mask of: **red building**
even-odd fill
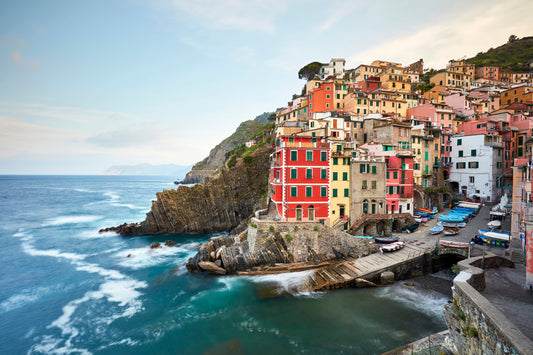
[[[276,205],[278,213],[284,221],[318,221],[324,224],[329,215],[329,189],[330,159],[331,155],[330,144],[324,140],[308,137],[294,137],[280,136],[276,142],[276,150],[272,157],[270,180],[272,190],[271,200]]]
[[[309,117],[312,118],[314,112],[326,112],[334,110],[334,105],[335,87],[334,82],[323,82],[321,85],[308,94],[309,112]]]
[[[354,90],[358,90],[366,92],[371,92],[373,91],[381,88],[380,78],[376,76],[372,76],[362,81],[352,84],[354,85],[352,86]]]
[[[386,173],[386,213],[413,213],[413,205],[414,187],[413,156],[409,154],[403,155],[398,154],[395,156],[390,156],[385,158],[387,168]]]

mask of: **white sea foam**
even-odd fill
[[[27,241],[23,241],[21,245],[24,252],[29,255],[34,256],[48,256],[56,258],[64,259],[72,261],[78,261],[82,260],[87,256],[74,253],[64,252],[56,249],[40,250],[34,248],[30,240],[25,240]]]
[[[280,294],[285,293],[289,293],[293,294],[298,293],[301,287],[307,278],[314,273],[314,270],[307,270],[305,271],[284,273],[278,274],[267,275],[257,276],[246,276],[246,278],[256,283],[264,284],[268,285],[272,285],[275,291]]]
[[[114,237],[119,236],[119,234],[115,232],[103,232],[99,233],[98,231],[94,230],[87,230],[75,235],[76,237],[84,239],[98,239],[103,238]]]
[[[13,295],[6,300],[0,303],[0,313],[4,313],[27,305],[33,303],[51,291],[51,287],[39,287],[35,288],[26,289],[17,294]]]
[[[109,198],[110,198],[110,201],[108,202],[113,202],[118,200],[119,199],[119,195],[118,195],[114,192],[110,191],[106,191],[108,192],[103,193],[103,195]]]
[[[116,257],[119,261],[119,265],[133,269],[141,269],[165,263],[171,261],[175,264],[177,263],[184,262],[189,258],[193,256],[194,252],[181,246],[168,247],[163,245],[161,248],[152,249],[148,247],[143,247],[131,249],[123,250],[115,254]],[[176,254],[185,254],[180,257],[176,258]]]
[[[49,219],[42,224],[42,226],[57,226],[71,224],[79,224],[93,222],[103,218],[102,216],[88,215],[79,215],[75,216],[61,216]]]
[[[412,287],[408,287],[399,283],[393,285],[379,290],[378,296],[382,297],[391,298],[407,305],[410,307],[417,309],[431,316],[438,318],[442,318],[442,313],[444,306],[448,303],[448,298],[434,291],[416,289]]]

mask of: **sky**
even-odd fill
[[[512,33],[520,38],[533,35],[531,19],[533,4],[532,0],[484,1],[402,1],[228,0],[95,0],[88,1],[56,0],[1,0],[0,5],[0,174],[97,174],[113,165],[131,165],[143,163],[190,165],[204,158],[215,145],[234,131],[241,122],[286,105],[294,93],[300,93],[305,82],[298,79],[297,71],[311,61],[329,62],[330,58],[345,58],[349,69],[378,59],[409,64],[423,57],[426,67],[443,68],[449,60],[473,56],[477,53],[504,44]]]

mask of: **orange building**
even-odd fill
[[[533,87],[526,84],[521,84],[514,86],[510,89],[506,90],[501,93],[501,105],[504,107],[509,105],[515,102],[519,102],[521,103],[527,101],[533,101]]]

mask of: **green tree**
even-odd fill
[[[303,67],[299,70],[298,75],[299,79],[304,79],[308,81],[314,78],[318,73],[321,68],[324,64],[315,61],[310,63]]]

